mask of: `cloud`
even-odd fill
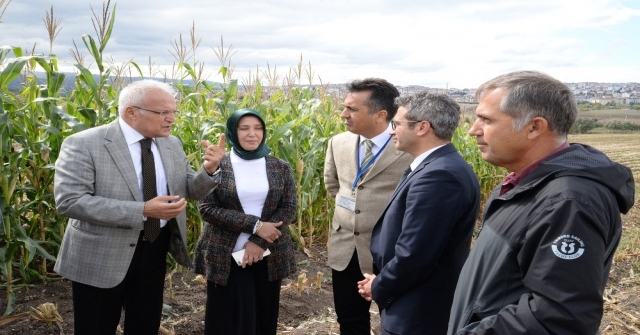
[[[638,81],[630,71],[608,72],[619,67],[617,63],[632,64],[632,60],[624,60],[620,56],[637,59],[637,48],[616,41],[629,40],[633,35],[618,36],[623,27],[636,21],[640,15],[638,1],[592,0],[541,0],[534,2],[522,0],[462,1],[446,2],[431,0],[394,2],[378,0],[367,1],[305,0],[242,1],[220,0],[215,1],[193,0],[180,2],[139,0],[117,3],[115,27],[105,53],[117,62],[132,60],[145,65],[151,57],[158,67],[168,68],[176,61],[171,54],[172,44],[181,38],[187,49],[191,48],[190,30],[195,24],[195,35],[202,41],[196,52],[197,61],[205,63],[211,73],[216,73],[219,62],[214,52],[222,35],[226,46],[233,44],[235,53],[231,60],[237,77],[245,76],[268,64],[287,74],[289,66],[296,66],[302,54],[305,65],[310,61],[314,71],[325,81],[336,83],[371,76],[382,76],[399,85],[411,85],[472,87],[505,71],[533,68],[574,78],[591,74],[621,81]],[[0,24],[1,43],[29,48],[36,42],[40,53],[48,53],[48,39],[42,20],[50,5],[13,1]],[[54,44],[54,51],[64,64],[71,65],[74,61],[67,55],[73,39],[85,54],[81,38],[83,34],[95,35],[89,4],[80,5],[75,1],[65,0],[54,3],[55,14],[63,19],[60,34]],[[616,59],[602,52],[605,45],[609,45]],[[103,3],[96,2],[91,5],[99,14]],[[603,81],[595,76],[589,81]]]

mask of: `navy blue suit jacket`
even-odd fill
[[[371,250],[374,261],[374,272],[377,276],[372,283],[372,295],[381,310],[382,328],[388,332],[398,334],[446,334],[450,310],[458,276],[469,253],[471,239],[477,217],[480,200],[479,184],[473,171],[451,143],[433,151],[404,181],[399,184],[384,212],[374,228],[371,241]]]

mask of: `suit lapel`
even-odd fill
[[[378,157],[374,164],[370,169],[363,179],[362,183],[366,182],[382,172],[390,165],[396,161],[402,154],[402,152],[396,150],[394,145],[390,139],[382,153]],[[356,149],[360,149],[357,146]]]
[[[143,201],[141,192],[129,149],[117,119],[107,126],[107,130],[105,136],[105,147],[113,159],[124,180],[125,180],[133,196],[136,201]]]
[[[407,177],[400,181],[390,199],[389,204],[392,201],[400,189],[407,183],[409,179],[417,173],[422,168],[417,168],[416,170],[411,172]],[[424,166],[422,165],[421,165],[422,167]]]
[[[444,155],[456,150],[450,142],[442,147],[437,149],[426,157],[416,168],[416,169],[411,172],[409,176],[402,181],[397,187],[392,196],[389,203],[391,203],[399,191],[401,189],[408,183],[411,178],[417,174],[422,170],[429,164],[443,155]]]
[[[334,159],[342,166],[339,168],[347,167],[345,176],[351,176],[351,183],[357,174],[358,166],[356,155],[358,148],[359,144],[359,136],[352,133],[347,133],[350,135],[343,139],[344,143],[338,143],[333,147],[337,149],[334,153]]]

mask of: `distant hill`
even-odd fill
[[[578,117],[585,118],[594,118],[602,123],[610,121],[616,121],[629,122],[633,123],[640,124],[640,110],[626,109],[605,109],[601,110],[578,111]]]
[[[75,89],[75,80],[76,74],[72,72],[65,72],[65,78],[62,87],[62,91],[70,92]],[[22,86],[23,78],[19,76],[11,82],[10,82],[8,86],[9,90],[16,91],[21,90]],[[42,72],[36,72],[36,76],[38,77],[38,84],[46,84],[46,73]],[[209,84],[216,85],[214,89],[222,89],[223,84],[208,81]],[[188,85],[193,84],[193,80],[188,80],[186,79],[181,82]],[[127,80],[135,81],[143,79],[143,77],[132,77],[131,79],[127,78]],[[160,81],[165,81],[165,78],[149,78]],[[96,82],[100,79],[98,75],[94,74],[94,79]],[[179,80],[174,80],[171,82],[176,82]]]

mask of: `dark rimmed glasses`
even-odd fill
[[[392,130],[396,130],[398,124],[405,123],[414,123],[421,122],[423,121],[419,121],[403,120],[392,120],[391,123]]]
[[[165,117],[170,116],[178,117],[179,116],[181,112],[177,110],[175,111],[159,111],[151,110],[144,108],[136,106],[131,106],[131,107],[154,113],[155,114]]]

